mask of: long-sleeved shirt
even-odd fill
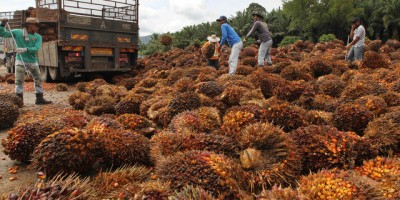
[[[240,37],[238,35],[230,25],[226,23],[225,23],[221,25],[222,37],[221,41],[220,42],[220,46],[224,45],[226,41],[230,46],[232,46],[237,43],[241,41]]]
[[[16,60],[20,60],[21,62],[21,57],[22,57],[23,61],[29,63],[36,63],[38,62],[37,55],[36,55],[42,44],[42,37],[38,34],[36,33],[32,34],[28,34],[29,40],[30,41],[25,41],[24,35],[23,32],[25,32],[21,29],[15,29],[10,32],[11,31],[6,31],[5,28],[0,26],[0,37],[8,38],[12,38],[12,33],[14,37],[18,48],[27,48],[27,52],[20,54],[22,56],[16,55]]]
[[[263,43],[268,41],[272,39],[270,35],[268,27],[266,23],[261,21],[255,21],[252,28],[246,36],[246,38],[248,38],[252,36],[256,31],[258,35],[258,39]]]

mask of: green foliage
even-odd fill
[[[285,36],[282,41],[278,46],[286,46],[294,43],[298,40],[300,40],[302,39],[298,36]]]
[[[329,42],[333,41],[337,39],[335,35],[333,34],[324,34],[319,38],[319,42]]]

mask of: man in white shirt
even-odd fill
[[[350,49],[350,50],[347,57],[347,61],[352,62],[355,60],[361,61],[362,59],[363,52],[364,48],[365,32],[365,28],[361,25],[361,21],[359,17],[355,17],[352,22],[352,26],[350,34],[350,37],[354,39],[351,43],[346,46],[346,49]]]

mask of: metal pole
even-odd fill
[[[23,62],[23,58],[20,53],[17,52],[17,55],[19,55],[21,60],[21,62],[22,62],[26,72],[28,74],[28,78],[30,75],[29,70],[27,68],[24,61]],[[9,30],[11,35],[16,48],[17,49],[18,47],[16,41],[9,25],[8,22],[6,24]]]

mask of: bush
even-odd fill
[[[298,36],[285,36],[281,42],[278,46],[280,47],[282,46],[286,46],[292,44],[294,44],[297,40],[301,40],[302,39]]]
[[[337,39],[335,35],[333,34],[324,34],[319,38],[319,42],[329,42],[333,41]]]

